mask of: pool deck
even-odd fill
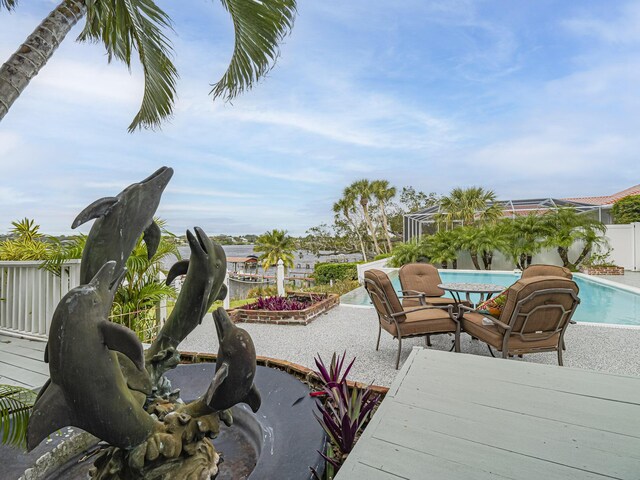
[[[561,367],[500,360],[476,356],[414,349],[369,425],[337,475],[336,480],[365,479],[379,480],[466,479],[488,480],[505,479],[537,480],[541,478],[574,479],[620,479],[637,480],[640,464],[640,378]]]
[[[5,384],[21,386],[31,388],[38,388],[42,386],[49,377],[48,365],[44,361],[44,351],[46,343],[40,341],[36,341],[17,338],[0,334],[0,384]]]

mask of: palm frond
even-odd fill
[[[9,11],[13,10],[16,6],[17,4],[17,0],[0,0],[0,10],[5,9]]]
[[[139,127],[150,128],[158,128],[163,120],[171,116],[175,98],[177,71],[171,60],[172,48],[169,40],[163,30],[172,29],[170,17],[153,0],[115,0],[108,2],[93,0],[87,0],[87,19],[85,27],[78,39],[84,41],[103,42],[110,61],[114,58],[122,60],[129,68],[131,64],[131,54],[136,49],[143,68],[145,82],[143,99],[139,110],[129,127],[130,133]]]
[[[235,37],[234,49],[228,69],[220,80],[215,84],[211,92],[214,98],[222,97],[226,100],[232,99],[243,92],[249,89],[272,68],[279,55],[279,42],[291,31],[296,13],[296,0],[221,0],[224,7],[230,14],[234,25]]]
[[[32,390],[21,387],[6,385],[0,385],[0,424],[2,428],[2,443],[17,446],[26,446],[26,432],[29,420],[31,410],[36,398],[36,394]]]

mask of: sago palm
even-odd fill
[[[0,385],[0,425],[2,425],[2,434],[0,443],[5,444],[24,447],[26,446],[26,432],[32,407],[37,396],[35,392],[27,388],[8,385]]]
[[[265,271],[271,267],[277,265],[279,259],[283,261],[285,268],[290,268],[294,266],[294,252],[296,248],[295,240],[292,237],[288,236],[286,231],[275,229],[258,236],[254,249],[255,251],[261,253],[259,258]]]
[[[104,44],[109,63],[114,59],[121,60],[130,68],[133,55],[138,57],[144,72],[144,92],[140,108],[129,127],[129,132],[141,127],[156,127],[173,112],[178,73],[172,61],[172,45],[166,33],[173,31],[171,19],[154,0],[62,0],[0,69],[0,120],[5,116],[12,105],[51,57],[61,42],[76,23],[85,17],[85,26],[77,40]],[[249,88],[271,68],[279,54],[278,44],[291,29],[296,11],[296,0],[221,0],[222,5],[230,14],[235,34],[234,50],[228,68],[211,92],[214,97],[232,98]],[[0,10],[13,11],[18,0],[0,0]]]

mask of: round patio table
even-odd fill
[[[462,303],[460,295],[464,292],[466,301],[470,304],[474,305],[474,309],[477,304],[489,299],[496,293],[502,292],[506,288],[503,286],[495,284],[471,283],[446,283],[437,285],[439,288],[451,292],[454,299],[458,304]],[[480,296],[479,302],[476,303],[472,302],[470,296],[472,294],[479,294]]]

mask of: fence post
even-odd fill
[[[229,271],[225,272],[224,284],[227,288],[227,293],[224,299],[223,300],[223,308],[228,310],[230,307],[230,299],[231,295],[230,288],[229,275]]]
[[[279,259],[277,265],[276,275],[277,293],[280,297],[285,295],[284,282],[284,263],[282,259]]]

